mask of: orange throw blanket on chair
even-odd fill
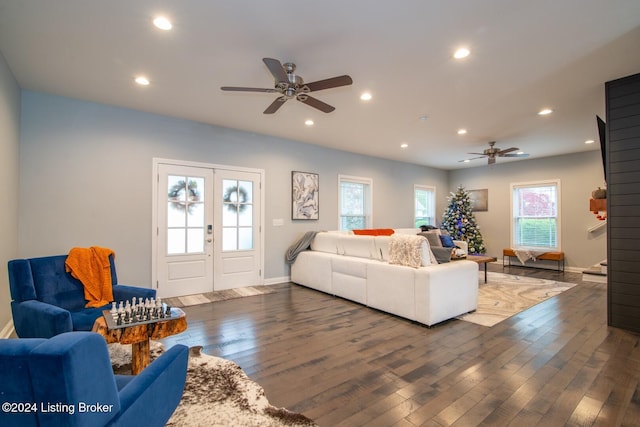
[[[113,301],[113,294],[110,270],[109,255],[115,256],[114,250],[95,246],[88,248],[73,248],[71,249],[65,262],[65,270],[73,275],[71,276],[81,281],[84,287],[84,297],[88,301],[85,307],[101,307]]]

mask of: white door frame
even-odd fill
[[[256,173],[260,175],[261,184],[259,189],[261,201],[260,210],[260,237],[258,242],[260,249],[260,284],[264,284],[264,248],[265,244],[264,240],[265,220],[265,196],[266,190],[264,169],[257,169],[226,165],[188,161],[160,158],[152,158],[152,228],[151,232],[152,238],[151,242],[152,260],[152,289],[158,289],[158,279],[157,275],[158,261],[157,251],[158,239],[158,220],[157,211],[159,183],[158,184],[159,165],[164,164],[180,166],[206,168],[214,170],[225,170]],[[214,251],[214,258],[218,255]],[[214,234],[218,231],[214,229]],[[217,238],[216,233],[213,238]]]

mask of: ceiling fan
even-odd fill
[[[512,153],[517,150],[518,152],[519,148],[513,147],[502,150],[495,147],[496,141],[492,141],[488,143],[490,147],[484,150],[483,153],[467,153],[470,154],[475,154],[481,156],[468,159],[458,161],[461,162],[466,162],[484,157],[488,157],[488,164],[494,164],[497,157],[512,157],[524,158],[529,156],[529,154],[523,153]]]
[[[301,77],[295,74],[296,64],[288,62],[283,64],[278,60],[271,58],[263,58],[263,61],[273,76],[275,80],[274,88],[260,88],[223,86],[220,90],[227,91],[250,92],[277,93],[282,94],[277,99],[264,110],[263,114],[273,114],[288,100],[294,98],[303,103],[319,110],[325,113],[329,113],[335,110],[334,107],[308,95],[311,92],[343,86],[351,85],[353,82],[350,76],[344,75],[309,83],[305,83]]]

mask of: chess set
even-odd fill
[[[161,299],[148,298],[144,299],[134,297],[129,301],[112,302],[111,310],[104,310],[103,314],[109,329],[115,329],[132,326],[153,323],[160,321],[171,319],[173,317],[178,317],[178,313],[174,311],[171,307],[161,301]]]

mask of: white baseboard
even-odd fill
[[[9,321],[0,332],[0,338],[9,338],[13,335],[15,335],[14,325],[13,324],[12,319],[9,320]]]
[[[565,265],[565,272],[578,273],[582,273],[587,267],[571,267]],[[551,261],[549,264],[550,268],[542,267],[538,267],[527,264],[525,267],[534,268],[538,268],[542,270],[556,271],[557,273],[557,268],[552,268],[550,263],[555,261]],[[501,266],[508,267],[510,264],[503,264],[502,259],[492,263],[492,264],[496,264]],[[514,267],[522,267],[522,265],[518,263],[512,263],[511,266]]]
[[[283,283],[290,282],[290,276],[282,276],[284,277],[280,277],[265,279],[264,281],[264,285],[273,285]]]

